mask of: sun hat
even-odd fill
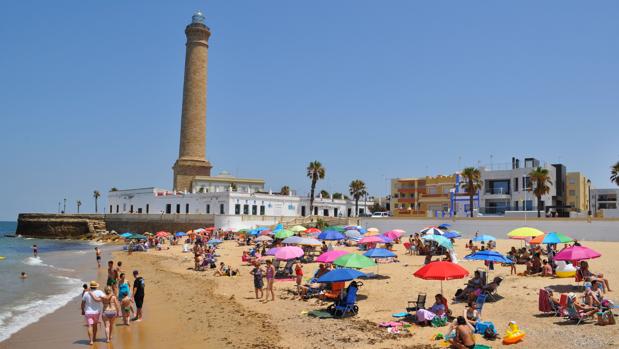
[[[98,288],[99,286],[99,284],[95,281],[91,281],[90,284],[90,288]]]

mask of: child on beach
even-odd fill
[[[133,302],[131,298],[130,298],[128,294],[126,294],[124,298],[121,299],[121,308],[123,320],[123,324],[127,326],[129,326],[131,317],[134,312],[133,309]]]
[[[296,280],[297,294],[301,295],[300,294],[300,290],[303,277],[303,271],[302,264],[299,262],[301,261],[297,259],[294,269],[295,271]]]

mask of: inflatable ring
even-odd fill
[[[0,260],[3,260],[7,257],[2,256],[0,256]]]
[[[503,344],[514,344],[522,340],[525,335],[525,333],[523,332],[519,332],[505,337],[503,339]]]
[[[576,272],[577,271],[574,270],[570,271],[556,271],[555,273],[558,278],[570,278],[575,276]]]

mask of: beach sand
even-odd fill
[[[413,326],[410,334],[402,335],[389,334],[376,323],[392,320],[391,314],[404,311],[408,301],[416,299],[418,292],[428,293],[428,307],[433,295],[440,291],[440,282],[421,280],[412,275],[423,263],[423,256],[405,256],[402,244],[394,246],[401,263],[380,264],[380,279],[365,280],[359,292],[359,313],[357,317],[341,319],[317,319],[308,317],[304,312],[325,308],[328,304],[316,300],[302,301],[294,296],[294,281],[276,281],[276,301],[265,303],[254,298],[253,283],[249,266],[241,266],[241,255],[245,247],[236,246],[236,242],[226,240],[218,250],[221,261],[241,269],[241,275],[234,277],[214,277],[212,271],[194,272],[192,254],[182,254],[180,245],[168,250],[134,254],[116,253],[115,258],[124,262],[126,272],[138,268],[146,280],[146,296],[143,321],[129,327],[117,326],[112,345],[97,343],[98,348],[128,348],[137,347],[160,348],[339,348],[347,347],[366,348],[420,348],[439,347],[442,342],[431,340],[432,336],[447,329]],[[493,322],[502,336],[509,321],[514,320],[526,334],[524,341],[516,346],[523,348],[609,348],[619,346],[619,336],[615,326],[596,326],[591,322],[577,326],[560,318],[538,314],[538,290],[542,287],[551,286],[563,292],[570,292],[575,284],[573,279],[509,276],[509,268],[498,266],[488,277],[506,276],[499,290],[500,300],[485,304],[482,319]],[[75,301],[57,312],[26,328],[1,344],[0,348],[87,348],[86,334],[79,311],[79,303]],[[617,264],[619,243],[586,242],[582,243],[602,253],[603,257],[590,261],[591,270],[605,274],[613,288],[619,290]],[[451,300],[457,288],[461,288],[465,280],[443,281],[444,294]],[[520,246],[522,242],[514,240],[498,240],[497,250],[505,253],[512,245]],[[460,264],[470,271],[483,267],[483,262],[464,261]],[[478,342],[494,347],[502,347],[501,341],[487,341],[478,337]],[[456,316],[462,313],[464,304],[449,304]],[[305,264],[305,275],[310,275],[317,268],[317,264]],[[456,249],[460,257],[464,255],[464,240],[459,240]],[[619,301],[619,291],[608,292],[608,298]],[[376,268],[368,268],[366,272],[376,272]],[[519,264],[518,272],[525,268]]]

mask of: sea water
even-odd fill
[[[65,305],[74,298],[80,296],[83,284],[96,277],[97,269],[94,247],[98,244],[90,242],[63,240],[35,239],[19,237],[8,237],[4,236],[14,234],[16,227],[16,222],[0,222],[0,256],[5,258],[0,260],[0,342],[6,340],[14,333]],[[35,243],[38,247],[38,259],[33,256],[32,247]],[[28,277],[24,279],[20,278],[21,271],[27,273]],[[106,256],[109,248],[100,245]],[[102,264],[107,259],[105,255]],[[103,271],[107,266],[102,265]]]

